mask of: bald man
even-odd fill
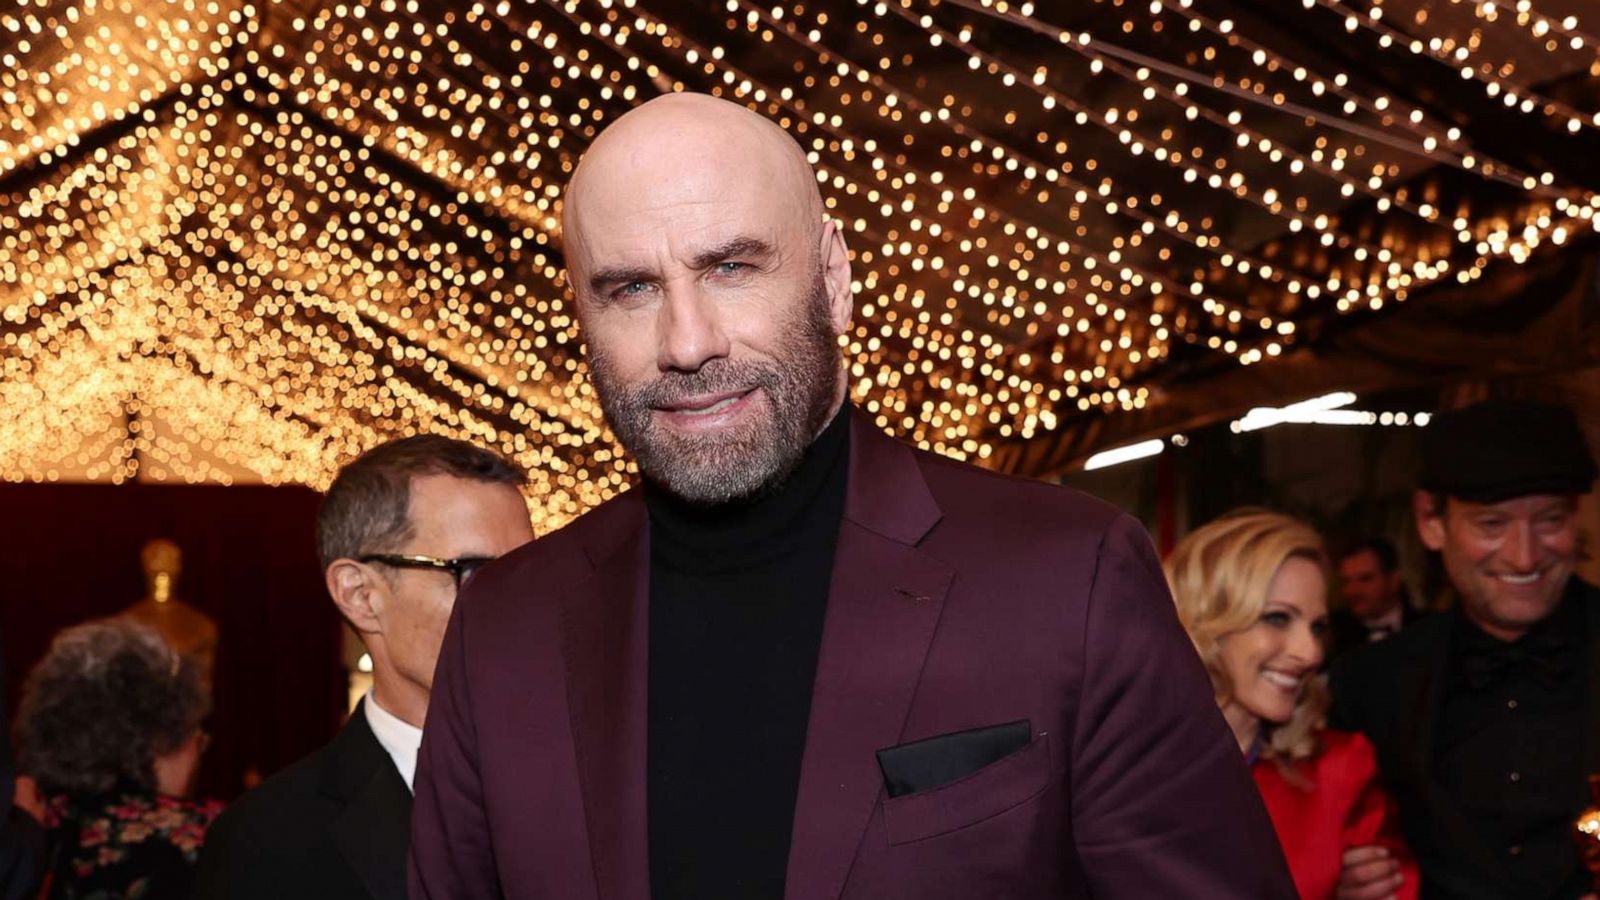
[[[803,153],[779,127],[741,107],[698,95],[670,95],[619,118],[590,148],[566,190],[564,233],[569,276],[597,390],[609,425],[643,471],[643,485],[482,570],[455,607],[436,676],[419,764],[410,881],[413,900],[510,897],[573,900],[988,898],[1293,898],[1295,894],[1267,817],[1172,604],[1147,537],[1129,516],[1067,489],[998,476],[907,448],[849,406],[839,343],[852,315],[852,271],[842,232],[828,220]]]

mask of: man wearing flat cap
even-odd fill
[[[1457,602],[1454,609],[1337,661],[1331,673],[1333,727],[1363,731],[1377,747],[1382,774],[1400,804],[1402,825],[1421,866],[1423,898],[1446,900],[1573,900],[1593,889],[1570,836],[1571,822],[1587,804],[1586,775],[1600,773],[1600,591],[1573,574],[1579,556],[1578,501],[1596,479],[1597,467],[1571,411],[1550,404],[1496,400],[1441,414],[1423,434],[1423,472],[1413,505],[1422,542],[1440,554]]]

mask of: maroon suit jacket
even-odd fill
[[[1148,539],[1135,520],[1072,490],[997,475],[913,450],[879,432],[859,412],[852,421],[848,495],[839,533],[797,798],[786,886],[786,900],[988,898],[1220,898],[1292,900],[1295,891],[1268,817],[1191,644],[1182,630]],[[646,807],[648,525],[641,497],[631,491],[480,571],[456,606],[440,657],[419,760],[409,878],[412,899],[645,900],[649,895]],[[1025,747],[940,788],[888,798],[875,751],[924,738],[1025,719],[1032,725]]]

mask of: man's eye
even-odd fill
[[[648,290],[649,285],[642,281],[633,281],[619,287],[615,292],[615,296],[626,296],[639,294]]]
[[[719,274],[727,275],[738,274],[750,267],[742,262],[730,262],[719,263],[716,268]]]

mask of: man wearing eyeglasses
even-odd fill
[[[240,798],[212,827],[198,868],[196,899],[309,898],[403,900],[413,777],[434,669],[445,627],[459,590],[478,567],[534,537],[521,488],[525,473],[496,454],[461,441],[424,434],[379,445],[344,467],[329,488],[318,516],[318,544],[328,590],[340,612],[362,640],[373,663],[373,689],[332,742]]]

